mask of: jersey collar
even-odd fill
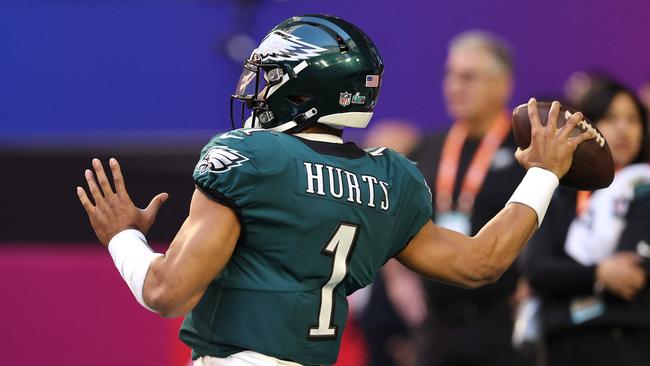
[[[295,133],[294,136],[307,140],[339,144],[343,144],[343,140],[341,137],[329,134],[317,133]]]
[[[336,141],[335,136],[324,134],[322,135],[327,136],[326,141],[318,139],[308,139],[300,134],[295,134],[293,135],[289,135],[307,146],[312,150],[320,154],[337,156],[351,159],[355,159],[363,157],[367,155],[365,151],[361,149],[352,142],[338,143]],[[309,137],[312,137],[318,134],[305,134]]]

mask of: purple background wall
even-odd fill
[[[221,44],[228,34],[247,30],[257,41],[275,24],[291,15],[314,12],[337,14],[359,25],[377,42],[387,65],[377,118],[392,116],[406,117],[426,129],[446,125],[447,118],[441,100],[440,83],[447,42],[455,34],[469,28],[481,28],[494,31],[511,41],[517,53],[517,85],[513,106],[535,94],[560,95],[562,83],[571,72],[581,69],[602,69],[610,72],[633,86],[650,77],[649,2],[641,0],[615,1],[594,0],[533,2],[512,0],[402,1],[377,0],[197,1],[166,0],[162,1],[33,1],[5,0],[0,4],[0,134],[30,136],[34,130],[50,130],[63,134],[91,130],[203,129],[222,130],[229,128],[227,100],[241,68],[223,55]]]

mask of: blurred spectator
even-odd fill
[[[369,300],[361,310],[357,305],[359,323],[366,338],[369,350],[370,366],[411,366],[415,364],[415,349],[414,332],[423,321],[426,316],[426,306],[421,282],[414,273],[406,269],[397,261],[391,260],[382,269],[379,276],[372,285],[352,295],[351,304],[363,303],[358,301],[358,296],[369,296]],[[363,143],[364,147],[375,147],[379,146],[388,147],[405,155],[409,153],[419,141],[419,131],[408,121],[397,119],[385,119],[373,123],[371,128],[367,133]]]
[[[490,219],[502,209],[525,173],[514,159],[515,145],[510,129],[510,114],[507,105],[513,89],[513,60],[509,46],[503,40],[489,33],[471,30],[451,40],[446,66],[443,88],[448,113],[455,120],[449,132],[429,136],[415,149],[411,156],[417,163],[433,192],[434,221],[439,225],[473,236]],[[512,309],[510,302],[515,292],[518,276],[513,266],[497,283],[472,291],[429,281],[425,282],[429,306],[428,334],[419,355],[421,365],[500,365],[517,365],[528,364],[525,359],[514,351],[511,345]]]
[[[363,142],[363,146],[368,147],[375,147],[380,146],[390,148],[404,155],[408,155],[418,143],[420,139],[420,131],[411,123],[407,121],[399,119],[383,119],[376,122],[372,122]]]
[[[546,352],[546,364],[550,366],[567,365],[650,365],[650,291],[646,283],[648,271],[642,267],[643,257],[650,256],[649,238],[650,202],[650,166],[647,162],[648,131],[646,111],[631,90],[612,82],[604,82],[588,90],[577,107],[593,121],[609,143],[617,170],[612,186],[592,193],[558,190],[548,210],[547,219],[528,245],[523,256],[523,265],[531,286],[541,301],[540,317]]]
[[[593,90],[596,88],[604,86],[608,82],[609,78],[605,73],[598,72],[576,71],[571,74],[564,83],[564,94],[568,103],[571,105],[579,105],[584,98],[588,91]],[[548,100],[553,100],[552,98]]]

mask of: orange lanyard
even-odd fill
[[[585,212],[588,207],[590,197],[592,193],[591,191],[579,191],[577,192],[576,203],[576,216],[578,217],[580,216]]]
[[[457,206],[459,211],[466,213],[471,213],[475,199],[481,188],[490,166],[494,155],[510,132],[511,126],[506,114],[504,113],[498,117],[482,140],[474,155],[463,180]],[[452,210],[453,204],[453,193],[462,149],[468,134],[468,126],[462,122],[455,122],[451,128],[444,142],[436,183],[436,204],[437,212],[443,213]]]

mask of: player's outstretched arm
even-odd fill
[[[231,257],[240,234],[240,224],[235,214],[231,209],[212,200],[200,191],[195,189],[191,203],[189,215],[181,227],[165,255],[158,258],[151,263],[144,285],[143,294],[145,303],[163,316],[170,317],[184,315],[194,308],[211,282],[216,278]]]
[[[472,288],[496,281],[511,264],[542,221],[549,202],[559,180],[570,169],[573,153],[579,144],[594,137],[593,132],[587,131],[575,137],[569,137],[570,132],[582,118],[581,112],[574,114],[561,129],[556,127],[560,108],[559,102],[554,102],[549,112],[548,124],[544,127],[541,123],[535,99],[531,99],[528,104],[528,110],[531,123],[531,145],[525,150],[517,149],[516,158],[528,171],[525,177],[506,206],[473,237],[468,237],[428,222],[397,257],[404,265],[424,276],[432,279]]]
[[[167,198],[167,193],[157,194],[146,209],[139,209],[132,202],[126,190],[123,177],[117,160],[111,159],[109,164],[112,172],[115,192],[111,187],[102,165],[98,159],[93,159],[94,174],[88,169],[85,176],[89,189],[90,198],[82,187],[77,187],[78,196],[90,219],[91,224],[100,242],[108,248],[119,271],[138,301],[144,306],[165,316],[178,316],[189,312],[198,302],[208,285],[218,274],[229,260],[240,234],[240,225],[234,212],[229,208],[211,200],[197,189],[193,196],[189,214],[165,255],[153,252],[148,246],[144,236],[154,221],[160,207]]]
[[[430,221],[426,223],[408,245],[397,257],[400,262],[410,269],[428,278],[468,288],[474,288],[495,282],[509,267],[534,232],[537,227],[537,216],[534,210],[527,206],[520,204],[509,204],[500,212],[474,237],[469,237],[452,230],[447,229],[434,224]]]

